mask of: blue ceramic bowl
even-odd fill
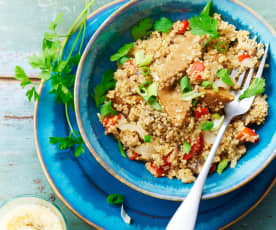
[[[116,65],[110,62],[109,58],[121,45],[132,41],[130,29],[133,25],[143,18],[148,17],[155,19],[165,16],[175,21],[181,19],[188,18],[199,13],[207,1],[195,0],[191,1],[187,0],[135,0],[129,2],[109,17],[95,33],[88,43],[78,67],[75,85],[75,107],[77,120],[80,131],[86,145],[98,162],[110,173],[122,182],[135,189],[145,194],[159,198],[173,200],[180,200],[184,199],[193,184],[184,184],[180,181],[175,179],[171,180],[167,178],[154,178],[146,169],[143,163],[133,161],[123,158],[119,152],[116,140],[113,137],[104,135],[104,129],[98,120],[97,115],[98,110],[95,105],[90,95],[97,84],[101,81],[101,77],[107,68],[116,69]],[[251,10],[240,4],[235,1],[223,0],[215,0],[213,5],[216,12],[221,14],[225,20],[235,25],[239,29],[243,29],[251,31],[252,35],[257,35],[262,42],[270,44],[269,57],[268,61],[270,68],[266,69],[264,73],[267,83],[266,92],[268,96],[269,110],[269,115],[264,125],[256,128],[257,132],[260,136],[260,143],[248,146],[248,153],[239,161],[235,169],[228,168],[222,175],[214,174],[210,175],[207,180],[205,185],[203,197],[204,199],[216,197],[234,190],[247,183],[260,173],[271,161],[275,157],[276,137],[275,129],[276,125],[276,104],[273,100],[276,96],[276,80],[276,73],[272,71],[276,66],[276,32]]]

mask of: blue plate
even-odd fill
[[[207,1],[195,0],[140,0],[130,2],[107,19],[90,40],[82,56],[78,69],[75,87],[75,101],[76,115],[81,134],[87,147],[94,156],[105,169],[122,182],[135,189],[145,194],[160,198],[172,200],[182,200],[188,193],[193,184],[184,184],[178,179],[171,180],[166,177],[162,178],[155,178],[146,169],[143,163],[129,160],[122,157],[118,149],[117,142],[113,137],[104,135],[104,128],[100,123],[96,114],[98,110],[90,96],[93,89],[101,80],[102,74],[109,68],[116,69],[116,64],[109,61],[109,57],[123,44],[132,41],[130,30],[133,24],[145,17],[159,18],[164,15],[175,21],[181,19],[188,18],[195,14],[199,14],[200,10],[204,7]],[[243,7],[234,2],[226,0],[216,0],[214,4],[215,11],[221,14],[225,20],[230,22],[236,25],[238,29],[243,29],[251,31],[252,35],[257,35],[261,42],[270,44],[269,57],[268,61],[270,68],[265,70],[264,74],[267,83],[266,92],[268,96],[269,110],[269,115],[264,125],[260,127],[256,127],[257,133],[261,136],[259,144],[249,145],[247,154],[239,161],[235,169],[228,168],[221,176],[216,173],[209,176],[204,187],[203,199],[216,197],[234,190],[245,184],[261,172],[272,160],[275,156],[274,150],[276,146],[276,119],[271,119],[275,116],[276,110],[276,103],[273,101],[276,96],[276,91],[271,89],[276,87],[276,72],[272,70],[276,69],[276,45],[275,32],[255,15]]]
[[[68,136],[68,129],[64,112],[64,107],[56,103],[54,95],[48,93],[52,87],[48,81],[45,85],[40,87],[40,101],[36,104],[34,118],[34,127],[36,146],[39,158],[43,169],[48,180],[58,197],[64,202],[67,207],[79,217],[90,225],[98,229],[102,228],[107,230],[140,229],[157,230],[164,229],[170,218],[179,204],[179,202],[161,200],[144,195],[136,191],[121,183],[104,170],[101,165],[97,162],[86,148],[85,154],[76,159],[73,155],[73,150],[60,152],[56,146],[49,144],[49,137],[54,136]],[[220,228],[232,224],[253,209],[265,196],[272,187],[275,182],[276,166],[276,159],[261,174],[252,181],[243,187],[233,192],[218,198],[202,201],[200,208],[198,222],[196,230],[211,230]],[[115,2],[99,11],[91,16],[88,21],[88,33],[87,38],[89,38],[97,28],[110,14],[123,5],[124,1]],[[109,205],[106,201],[107,194],[117,193],[125,195],[125,204],[127,212],[133,219],[133,223],[130,225],[125,224],[120,216],[120,207]],[[74,112],[70,110],[70,118],[75,129],[77,127]]]

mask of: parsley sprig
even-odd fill
[[[61,12],[52,23],[51,21],[49,28],[50,32],[45,32],[42,44],[42,52],[38,55],[33,55],[28,58],[29,64],[34,68],[40,69],[40,73],[38,77],[43,83],[47,81],[51,82],[52,87],[49,93],[55,94],[57,102],[64,104],[66,120],[70,131],[68,137],[50,137],[49,142],[52,144],[58,144],[59,151],[60,150],[68,149],[74,147],[74,154],[76,157],[84,153],[84,148],[83,141],[79,133],[73,129],[69,116],[69,107],[73,108],[73,94],[72,90],[75,78],[75,74],[72,69],[79,64],[80,59],[84,41],[86,29],[86,18],[88,9],[94,4],[95,0],[88,3],[88,0],[85,0],[85,7],[73,24],[66,35],[59,35],[56,30],[57,27],[62,21],[63,16]],[[30,102],[32,99],[35,101],[39,100],[39,95],[35,89],[36,83],[33,83],[21,67],[17,66],[16,65],[14,78],[20,81],[22,88],[28,86],[32,87],[25,93]],[[64,49],[67,44],[70,37],[76,30],[77,34],[71,49],[67,56],[64,55]]]
[[[239,96],[239,100],[241,100],[245,98],[250,98],[248,97],[254,96],[258,94],[262,94],[265,90],[265,79],[263,78],[255,78],[249,87]]]
[[[145,18],[132,27],[131,32],[133,39],[136,40],[144,37],[149,34],[152,27],[153,26],[152,21],[150,18]]]

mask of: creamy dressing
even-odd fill
[[[61,214],[55,206],[48,202],[39,198],[33,197],[20,197],[6,203],[0,210],[0,224],[1,230],[66,230],[66,225],[64,220]]]

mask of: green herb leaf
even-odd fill
[[[26,85],[32,84],[31,83],[31,81],[30,80],[23,69],[19,66],[16,66],[15,69],[15,73],[14,78],[17,80],[21,81],[21,84],[20,84],[23,89]]]
[[[84,150],[83,141],[81,137],[81,136],[69,136],[65,137],[50,137],[49,142],[51,144],[58,144],[58,146],[59,150],[63,150],[73,148],[71,147],[75,147],[74,152],[74,156],[77,157],[84,153],[85,152]]]
[[[221,118],[221,115],[217,113],[215,113],[211,115],[213,119],[217,119],[217,120]]]
[[[191,149],[191,145],[187,142],[184,142],[183,147],[183,149],[184,153],[189,154]]]
[[[200,128],[202,130],[203,130],[207,131],[212,129],[214,125],[214,123],[210,121],[205,121],[201,123]]]
[[[146,18],[144,19],[143,19],[137,24],[132,27],[131,31],[132,37],[135,39],[133,40],[137,40],[137,39],[145,37],[149,32],[152,27],[152,20],[150,18]]]
[[[219,41],[216,45],[216,49],[219,51],[223,53],[227,51],[228,51],[229,45],[226,41]]]
[[[129,57],[125,56],[124,56],[119,59],[119,63],[123,66],[125,62],[125,61],[129,60]]]
[[[124,45],[116,52],[118,53],[116,53],[110,57],[110,61],[117,61],[121,58],[127,55],[131,49],[132,48],[134,47],[134,43],[129,43]]]
[[[191,91],[191,87],[190,85],[188,76],[184,76],[180,81],[180,86],[182,94],[183,93]]]
[[[119,194],[110,194],[107,198],[107,202],[111,204],[119,205],[123,203],[124,199],[124,196]]]
[[[192,91],[184,93],[181,95],[181,99],[187,101],[191,101],[193,99],[201,96],[204,95],[204,92],[198,92],[195,90]]]
[[[153,55],[144,55],[144,50],[139,50],[141,51],[137,51],[135,54],[135,63],[140,66],[140,67],[149,65],[151,63],[153,59]]]
[[[195,108],[197,103],[198,103],[198,100],[196,99],[192,99],[192,108]]]
[[[228,165],[228,163],[229,163],[227,159],[224,159],[220,162],[219,163],[217,167],[217,172],[218,174],[222,174],[222,173]]]
[[[138,90],[138,94],[143,97],[143,98],[146,102],[148,104],[153,108],[156,110],[161,111],[162,109],[161,105],[159,103],[155,97],[157,96],[158,92],[158,84],[159,83],[155,82],[151,84],[151,82],[152,81],[148,80],[144,82],[140,85],[140,86]]]
[[[210,16],[211,12],[212,4],[212,0],[210,0],[203,9],[200,14],[200,16],[205,15]]]
[[[165,17],[161,17],[163,18],[160,18],[160,20],[155,21],[153,26],[156,31],[164,33],[168,33],[172,27],[173,26],[173,22],[169,19]]]
[[[111,101],[106,101],[108,102],[105,102],[102,106],[100,110],[100,113],[101,117],[108,116],[112,116],[117,114],[117,111],[112,108],[111,105]]]
[[[149,75],[150,71],[150,68],[146,66],[145,66],[141,68],[141,71],[144,76],[145,76]]]
[[[208,81],[204,81],[201,83],[202,87],[207,88],[207,89],[212,88],[213,84],[212,82]]]
[[[265,79],[263,78],[255,78],[248,88],[239,96],[239,100],[241,100],[245,98],[250,98],[248,97],[254,96],[258,94],[262,94],[265,90]]]
[[[218,28],[218,24],[217,20],[214,19],[207,15],[202,15],[199,17],[200,16],[195,16],[189,19],[189,24],[191,28],[191,33],[195,35],[200,35],[200,36],[208,34],[212,40],[219,37]]]
[[[118,143],[118,147],[121,154],[124,158],[128,158],[127,157],[123,148],[122,144],[118,139],[117,141]]]
[[[217,76],[222,79],[222,81],[226,84],[231,86],[234,85],[234,84],[230,76],[229,75],[229,69],[226,69],[222,68],[217,71]]]
[[[26,94],[27,97],[29,101],[31,101],[33,97],[34,101],[35,101],[39,100],[40,96],[39,95],[36,91],[35,87],[33,87],[27,91]]]
[[[54,21],[50,23],[49,29],[53,31],[55,31],[58,24],[59,25],[63,20],[63,14],[61,11],[57,16]]]
[[[144,141],[147,143],[151,141],[152,136],[150,135],[145,135],[144,137]]]
[[[114,71],[110,69],[108,69],[103,75],[100,85],[99,83],[94,90],[94,94],[93,98],[97,107],[104,103],[105,99],[105,96],[107,92],[108,91],[115,88],[116,84],[116,80],[114,78]]]
[[[213,84],[213,89],[217,94],[219,91],[219,89],[217,85],[215,84]]]

